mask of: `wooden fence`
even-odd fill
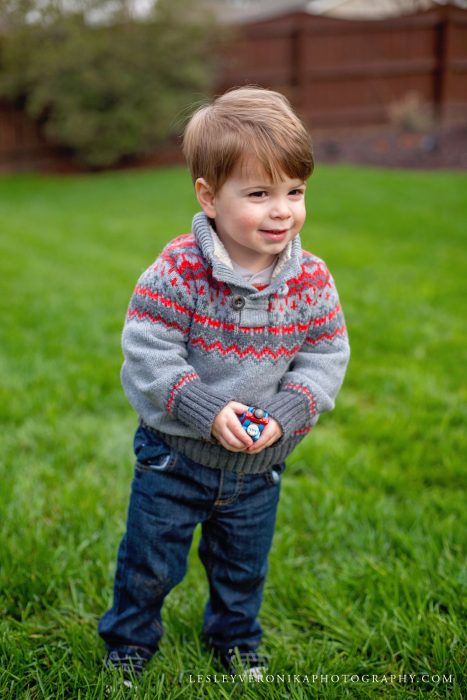
[[[38,124],[31,119],[19,108],[0,99],[0,171],[28,169],[39,167],[49,164],[54,165],[58,159],[58,150],[52,148],[45,139]]]
[[[288,95],[297,109],[316,126],[325,127],[337,125],[377,124],[388,121],[390,107],[411,92],[418,94],[421,101],[431,105],[441,122],[454,121],[467,117],[467,11],[451,6],[444,6],[420,14],[384,20],[354,21],[320,17],[301,12],[241,26],[237,37],[226,50],[227,64],[219,85],[219,91],[234,85],[253,83],[278,89]]]
[[[236,37],[220,48],[224,68],[215,92],[237,85],[252,83],[282,90],[313,127],[333,127],[384,123],[388,121],[391,106],[411,92],[416,92],[424,102],[432,106],[441,123],[457,122],[467,117],[467,11],[450,6],[443,6],[420,14],[385,20],[360,21],[331,19],[299,12],[239,26]],[[60,161],[58,151],[48,146],[38,127],[20,111],[4,102],[0,102],[0,170],[29,168]]]

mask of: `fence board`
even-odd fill
[[[441,120],[465,118],[467,113],[467,11],[447,6],[414,15],[379,21],[340,20],[299,13],[242,26],[240,43],[233,40],[229,48],[230,65],[219,82],[218,92],[236,85],[254,83],[277,89],[281,86],[306,118],[316,126],[364,124],[374,124],[387,121],[391,104],[401,99],[409,92],[415,92],[431,106]]]

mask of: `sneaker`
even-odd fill
[[[231,650],[226,654],[221,654],[221,662],[230,674],[234,674],[243,673],[248,675],[250,679],[261,681],[268,670],[269,659],[266,655],[258,654],[257,651],[236,649]]]
[[[104,659],[104,668],[112,672],[116,672],[121,671],[123,678],[123,685],[128,688],[135,688],[135,682],[141,675],[146,665],[149,660],[150,656],[132,649],[130,654],[126,651],[116,649],[108,652]],[[109,686],[106,691],[109,692]]]

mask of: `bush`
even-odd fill
[[[71,148],[81,162],[97,167],[113,165],[123,158],[149,152],[171,135],[177,127],[176,117],[187,104],[210,90],[214,77],[212,42],[213,26],[198,1],[158,0],[155,10],[143,21],[125,13],[125,1],[121,0],[118,13],[106,14],[97,0],[94,5],[87,3],[86,11],[72,14],[61,11],[54,4],[49,13],[34,16],[34,22],[26,21],[31,14],[23,13],[23,23],[14,17],[2,41],[0,81],[0,94],[10,99],[19,100],[28,114],[42,123],[44,132],[49,142]],[[100,23],[89,23],[90,9],[100,16]]]

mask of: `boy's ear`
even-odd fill
[[[215,196],[213,188],[210,186],[204,178],[198,178],[195,182],[195,192],[199,203],[206,215],[210,218],[215,218],[216,214],[215,201]]]

